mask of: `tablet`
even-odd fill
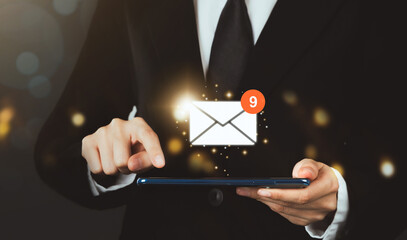
[[[252,187],[279,188],[305,188],[310,184],[310,180],[303,178],[229,178],[198,178],[194,179],[180,178],[151,177],[149,178],[138,178],[136,182],[138,186],[151,185],[167,185],[196,186],[217,186]]]

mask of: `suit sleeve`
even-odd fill
[[[40,177],[52,188],[66,197],[84,206],[100,209],[118,206],[124,203],[130,193],[131,186],[112,192],[107,193],[96,197],[92,195],[89,183],[86,160],[81,157],[82,138],[93,133],[100,127],[108,124],[115,117],[126,119],[133,106],[137,104],[134,96],[134,77],[128,42],[127,28],[123,1],[99,1],[87,38],[77,63],[60,99],[40,132],[35,149],[35,164]],[[75,122],[75,117],[83,121]]]

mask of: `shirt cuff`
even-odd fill
[[[98,196],[103,193],[117,190],[125,187],[129,185],[135,181],[136,175],[135,173],[127,174],[128,175],[119,173],[118,177],[117,175],[116,183],[106,188],[99,184],[92,178],[91,173],[88,166],[88,178],[90,186],[91,191],[93,195],[94,196]]]
[[[338,180],[339,185],[337,197],[337,209],[331,224],[325,229],[321,229],[316,227],[316,225],[312,224],[305,226],[305,229],[311,237],[326,240],[335,239],[338,232],[345,223],[348,214],[349,208],[349,203],[347,187],[346,183],[341,174],[335,169],[331,168],[334,172]]]

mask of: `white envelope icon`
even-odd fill
[[[193,145],[254,145],[257,138],[257,114],[250,114],[244,111],[241,105],[240,101],[195,101],[191,103],[190,114],[190,143]]]

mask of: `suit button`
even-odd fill
[[[211,206],[216,207],[220,206],[223,201],[223,193],[220,189],[214,188],[212,189],[211,189],[208,195],[208,199]]]

